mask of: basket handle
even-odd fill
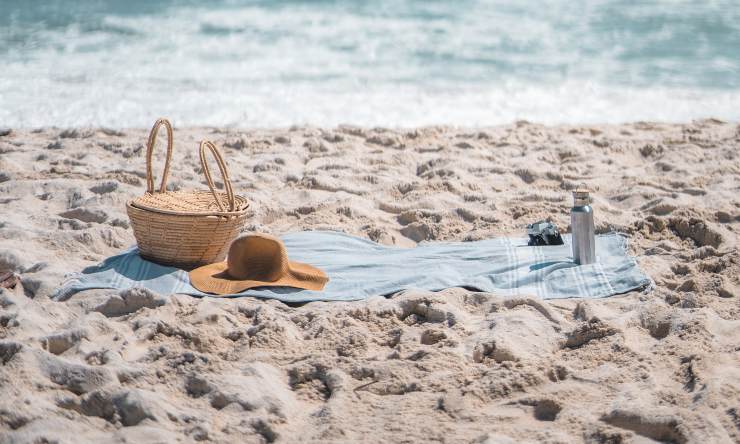
[[[210,150],[216,160],[221,173],[229,205],[228,212],[233,212],[235,209],[235,200],[233,190],[223,158],[219,151],[213,143],[204,139],[200,144],[199,150],[201,165],[208,185],[220,210],[225,211],[216,191],[215,185],[212,179],[206,158],[206,149]]]
[[[164,169],[160,185],[159,192],[162,193],[166,191],[167,182],[173,150],[173,132],[171,124],[166,118],[158,118],[154,124],[150,132],[147,144],[146,165],[147,193],[154,194],[154,178],[152,172],[152,156],[157,137],[158,132],[161,126],[164,125],[167,133],[167,151]]]

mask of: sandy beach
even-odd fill
[[[740,125],[711,119],[682,124],[639,123],[593,126],[546,126],[525,122],[487,128],[428,127],[409,130],[352,127],[249,130],[175,127],[175,156],[169,181],[173,189],[205,189],[196,151],[198,140],[209,139],[223,150],[236,192],[251,200],[252,215],[246,230],[278,235],[299,230],[337,230],[388,245],[411,247],[422,241],[469,241],[501,236],[525,236],[525,224],[548,218],[566,231],[569,226],[570,190],[584,182],[593,192],[597,233],[616,231],[629,235],[631,253],[655,283],[655,289],[596,300],[511,298],[453,288],[436,293],[411,291],[352,303],[311,303],[299,306],[249,298],[221,299],[110,290],[86,290],[61,303],[48,299],[67,274],[96,263],[135,244],[124,202],[145,192],[145,145],[148,129],[58,128],[0,130],[0,270],[21,277],[15,288],[0,289],[0,442],[489,442],[676,442],[730,443],[740,441],[740,332]],[[157,152],[157,174],[164,158],[163,143]]]

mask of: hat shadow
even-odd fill
[[[228,271],[224,270],[222,271],[217,273],[211,276],[214,278],[223,279],[234,279],[226,272]]]

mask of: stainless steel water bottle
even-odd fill
[[[572,249],[574,262],[580,265],[585,265],[595,262],[596,257],[595,252],[595,240],[593,210],[589,203],[591,202],[588,190],[584,188],[578,188],[573,191],[574,205],[571,211]]]

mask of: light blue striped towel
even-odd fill
[[[471,242],[424,242],[413,248],[383,246],[368,240],[336,232],[306,232],[289,233],[283,237],[290,259],[311,264],[325,271],[331,279],[322,292],[280,287],[252,289],[232,296],[251,296],[295,303],[314,301],[343,301],[360,300],[377,295],[389,295],[406,289],[437,290],[454,287],[462,287],[504,295],[534,295],[545,299],[568,298],[598,298],[652,287],[652,280],[639,269],[635,260],[627,253],[625,237],[619,234],[600,235],[596,240],[597,263],[578,267],[572,262],[570,236],[564,236],[565,245],[536,247],[527,246],[527,240],[518,238],[500,238]],[[65,300],[78,291],[95,288],[124,289],[134,287],[145,287],[161,294],[183,293],[195,296],[208,296],[190,285],[187,272],[141,259],[133,248],[72,276],[51,296],[56,300]]]

